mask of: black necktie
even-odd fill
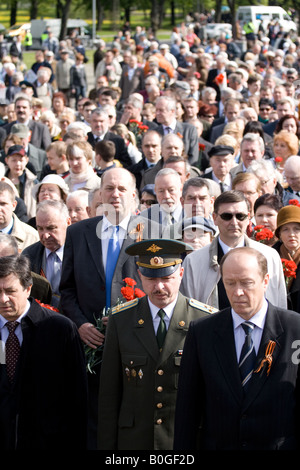
[[[167,331],[166,326],[164,319],[166,314],[164,310],[162,309],[161,308],[158,312],[158,314],[160,318],[160,322],[158,327],[156,336],[159,349],[161,349],[163,345]]]
[[[245,334],[245,341],[243,345],[239,362],[239,368],[242,382],[242,386],[245,392],[246,391],[253,372],[256,358],[256,355],[252,338],[252,334],[254,330],[255,326],[252,322],[244,322],[241,326],[243,327]]]
[[[15,330],[19,323],[16,321],[10,321],[5,324],[9,332],[5,345],[6,363],[6,367],[7,373],[10,383],[12,383],[14,378],[16,366],[18,359],[20,351],[20,344],[18,339],[15,333]]]

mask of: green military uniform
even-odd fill
[[[185,339],[190,322],[204,316],[211,314],[217,310],[192,299],[188,299],[179,293],[162,348],[159,349],[155,334],[152,317],[147,296],[126,303],[115,307],[109,319],[101,370],[99,404],[99,425],[98,438],[99,450],[172,450],[173,443],[174,418],[179,370]],[[153,272],[152,277],[161,277],[164,273],[164,266],[170,267],[170,258],[166,259],[162,253],[158,256],[152,256],[153,263],[151,268]],[[151,267],[140,256],[139,269]],[[137,251],[140,244],[151,246],[152,240],[134,244]],[[156,245],[163,245],[164,241],[160,240]],[[152,268],[157,262],[161,267]],[[169,241],[174,244],[182,242]]]

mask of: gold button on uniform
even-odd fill
[[[162,403],[157,403],[156,407],[157,405],[157,409],[158,407],[159,409],[163,407]]]
[[[164,373],[164,371],[160,369],[161,370],[158,370],[157,374],[158,372],[158,375],[162,376]]]
[[[157,389],[158,392],[162,392],[163,391],[163,387],[162,386],[158,386]]]
[[[162,419],[158,419],[156,422],[156,424],[160,425],[161,423],[162,425]]]

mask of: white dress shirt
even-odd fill
[[[254,346],[255,351],[257,355],[260,345],[268,307],[268,302],[264,299],[261,309],[248,321],[256,325],[252,333],[252,339]],[[240,357],[242,348],[245,340],[245,333],[241,325],[246,321],[231,308],[231,312],[233,321],[235,344],[238,363]]]
[[[9,320],[5,319],[1,314],[0,316],[0,332],[1,336],[0,347],[0,364],[5,364],[5,344],[9,334],[7,327],[5,326],[8,321]],[[22,334],[21,323],[22,318],[26,316],[29,310],[31,305],[29,301],[27,299],[26,307],[24,312],[17,320],[19,324],[15,329],[15,333],[19,341],[20,345],[22,344],[23,336]]]
[[[113,224],[103,215],[102,225],[101,236],[102,258],[104,268],[104,272],[106,270],[107,254],[109,241],[111,237],[113,229]],[[124,239],[127,235],[127,231],[130,218],[130,215],[127,215],[119,224],[119,244],[121,250]]]

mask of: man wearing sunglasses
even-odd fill
[[[229,251],[234,248],[244,246],[249,246],[255,248],[264,254],[268,262],[268,269],[270,276],[270,281],[266,293],[267,299],[276,306],[286,308],[286,292],[281,261],[272,248],[258,242],[252,240],[247,237],[246,231],[250,216],[248,203],[244,195],[239,191],[231,190],[223,193],[217,197],[214,204],[213,217],[214,223],[218,227],[219,233],[210,244],[190,254],[185,258],[184,265],[185,271],[181,286],[181,292],[186,296],[191,297],[220,309],[226,308],[230,305],[221,279],[219,267],[222,257]]]

